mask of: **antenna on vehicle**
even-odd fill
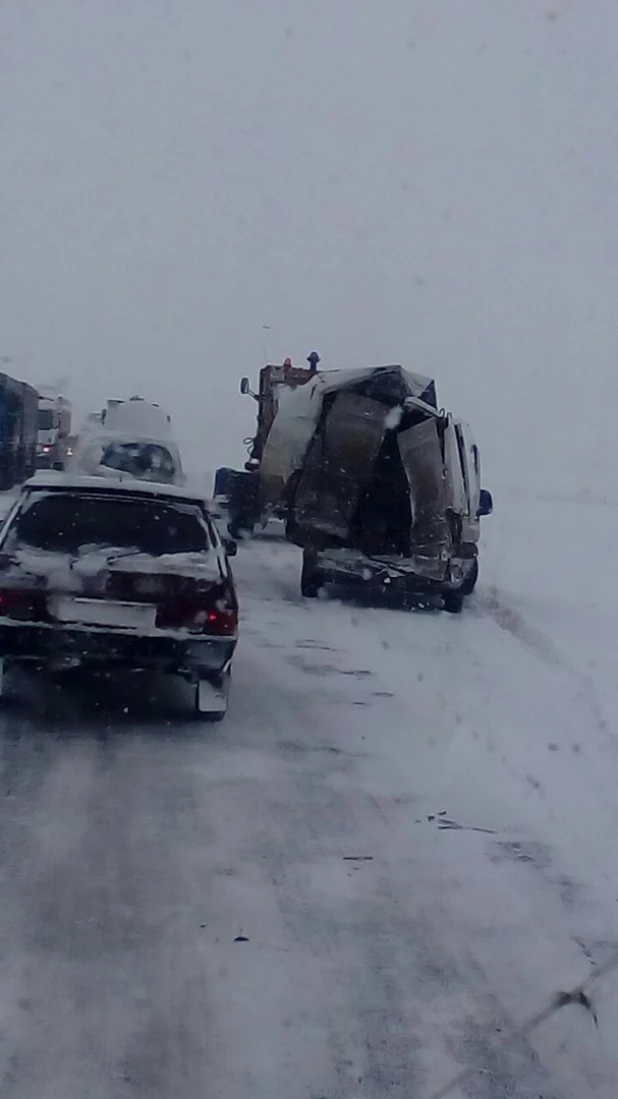
[[[268,348],[267,339],[268,338],[264,337],[264,345],[263,358],[265,365],[268,361]],[[270,332],[272,326],[265,324],[261,326],[263,332]]]

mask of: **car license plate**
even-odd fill
[[[156,609],[153,605],[67,597],[58,597],[51,602],[50,614],[58,621],[69,624],[92,625],[131,629],[147,629],[155,626]]]

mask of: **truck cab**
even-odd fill
[[[270,518],[280,518],[285,506],[283,502],[265,510],[262,505],[260,486],[260,465],[265,447],[282,398],[286,394],[306,384],[316,375],[320,358],[316,351],[307,356],[308,367],[295,366],[290,358],[286,358],[282,364],[267,364],[260,370],[258,393],[252,391],[249,377],[242,377],[240,384],[240,394],[251,396],[257,403],[257,422],[255,435],[245,441],[249,448],[244,470],[236,470],[225,467],[218,469],[215,476],[214,497],[220,510],[228,514],[228,528],[233,537],[239,537],[242,531],[252,533],[256,525],[261,524],[265,530]]]
[[[36,464],[38,469],[64,469],[67,453],[67,441],[71,428],[71,405],[65,398],[43,388],[39,391],[38,406]]]
[[[281,365],[268,364],[260,370],[258,394],[251,391],[249,378],[243,377],[240,384],[241,395],[251,395],[258,404],[257,421],[257,429],[249,455],[249,460],[253,463],[260,462],[265,444],[279,407],[281,398],[284,394],[305,384],[315,376],[320,358],[314,351],[308,358],[309,367],[294,366],[290,358],[286,358]]]
[[[54,400],[47,398],[39,398],[37,425],[37,468],[52,468],[54,451],[56,444],[58,432],[58,418]]]

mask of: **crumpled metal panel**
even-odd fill
[[[437,403],[435,383],[433,379],[405,371],[400,365],[351,370],[322,371],[305,384],[282,395],[276,416],[264,444],[260,468],[265,498],[269,503],[278,500],[291,477],[305,464],[314,433],[318,428],[325,399],[337,395],[357,391],[359,387],[364,387],[366,396],[372,401],[379,392],[381,400],[388,408],[409,398],[425,402],[433,409]]]
[[[450,554],[451,541],[446,512],[448,503],[439,427],[435,419],[431,419],[407,429],[398,435],[398,446],[410,487],[413,520],[412,533],[412,548],[415,555],[426,558],[434,558]]]
[[[464,516],[468,510],[468,500],[462,464],[453,416],[449,414],[446,422],[444,436],[444,459],[447,495],[447,504],[458,516]]]
[[[300,527],[307,527],[344,539],[348,537],[350,523],[358,506],[360,497],[370,479],[385,433],[385,417],[387,410],[383,404],[347,391],[341,391],[324,418],[323,424],[313,438],[295,494],[295,519]]]

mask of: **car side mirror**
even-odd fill
[[[493,504],[493,498],[491,492],[485,489],[480,489],[479,504],[477,512],[477,517],[484,517],[492,514],[494,505]]]
[[[238,548],[236,542],[231,538],[226,537],[222,539],[222,544],[226,554],[229,557],[236,557]]]
[[[248,377],[242,377],[240,383],[240,392],[243,396],[250,394],[250,382]]]

